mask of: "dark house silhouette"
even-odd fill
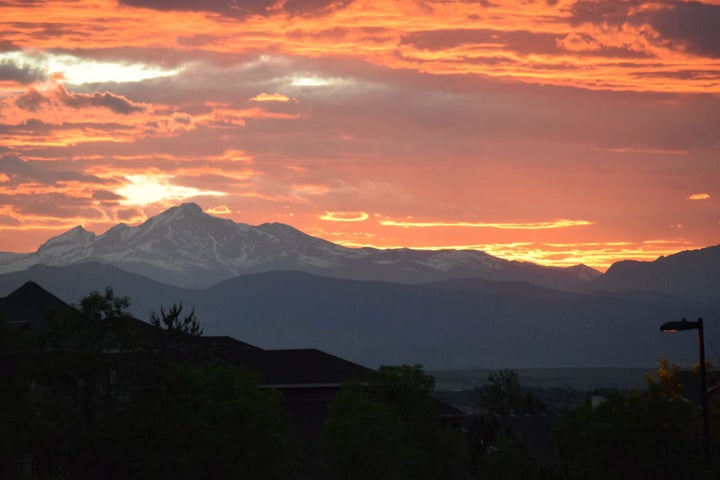
[[[292,426],[298,435],[305,440],[314,441],[318,439],[323,425],[328,415],[327,406],[335,397],[343,383],[355,379],[361,379],[371,371],[367,368],[315,349],[293,349],[265,350],[226,336],[208,336],[198,338],[215,357],[229,364],[255,372],[258,376],[260,388],[269,388],[277,390],[282,394],[281,403],[288,415]]]
[[[281,403],[288,416],[291,425],[301,439],[311,443],[317,440],[328,413],[328,404],[335,396],[344,382],[356,379],[361,379],[369,373],[370,369],[315,349],[298,349],[266,350],[226,336],[201,336],[196,339],[201,350],[219,361],[254,372],[258,378],[260,388],[275,389],[281,393]],[[6,297],[0,299],[0,320],[14,328],[40,332],[48,328],[47,317],[52,314],[61,315],[70,312],[72,308],[34,282],[28,282]],[[137,319],[132,319],[132,327],[136,332],[149,338],[157,332],[156,327]]]

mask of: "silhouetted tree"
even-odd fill
[[[575,408],[564,415],[558,430],[558,444],[562,473],[566,479],[628,479],[649,478],[662,480],[706,478],[699,446],[698,407],[680,396],[681,387],[679,368],[661,359],[657,375],[647,377],[648,387],[646,391],[614,392],[606,400],[594,408],[588,404]]]
[[[20,478],[23,474],[23,462],[29,439],[27,424],[33,413],[31,402],[32,382],[34,366],[33,361],[36,350],[36,338],[29,332],[8,322],[0,316],[0,478],[7,479]]]
[[[491,372],[488,376],[488,383],[477,389],[479,410],[484,414],[501,416],[515,414],[531,414],[543,412],[547,409],[539,398],[523,389],[518,373],[513,370],[506,369],[495,372]]]
[[[183,306],[182,302],[173,304],[169,308],[161,307],[159,317],[155,312],[151,312],[151,324],[160,329],[164,329],[169,332],[194,337],[202,335],[203,331],[195,314],[194,307],[186,316],[182,316]]]
[[[128,314],[129,299],[117,297],[109,287],[104,293],[92,292],[68,315],[49,319],[50,331],[42,337],[29,379],[38,384],[36,390],[22,398],[28,403],[23,442],[0,440],[0,455],[31,456],[34,477],[40,480],[61,478],[88,479],[212,478],[217,479],[246,478],[272,479],[288,477],[294,465],[295,445],[274,392],[259,389],[255,375],[230,366],[203,362],[195,363],[179,355],[181,345],[193,345],[202,330],[193,311],[183,317],[181,304],[160,311],[158,330],[172,346],[168,355],[152,336],[151,327],[144,326]],[[0,432],[12,427],[0,411]],[[23,386],[21,382],[13,385],[19,390]],[[11,473],[23,473],[17,467]]]
[[[200,359],[199,345],[195,338],[202,336],[203,330],[195,314],[194,308],[188,313],[183,316],[183,303],[172,304],[169,308],[161,307],[159,316],[155,311],[151,312],[151,324],[156,327],[156,334],[158,341],[155,346],[163,360],[172,362],[185,361],[193,362]]]
[[[297,465],[297,445],[288,428],[276,391],[259,389],[255,375],[230,366],[216,365],[205,366],[177,365],[166,373],[166,378],[138,395],[134,412],[135,422],[142,434],[136,438],[138,455],[133,470],[133,477],[139,479],[173,478],[178,479],[210,478],[219,480],[243,478],[264,479],[287,479]]]
[[[541,400],[523,388],[516,371],[506,369],[488,374],[488,383],[476,389],[479,415],[469,422],[467,429],[469,476],[474,479],[523,480],[539,478],[545,478],[547,474],[546,470],[538,466],[536,461],[528,455],[527,449],[505,422],[504,418],[512,415],[533,414],[544,412],[546,408]]]
[[[331,414],[323,433],[322,444],[333,478],[353,480],[368,479],[433,479],[456,478],[463,449],[463,439],[458,431],[441,423],[439,417],[438,404],[430,395],[434,386],[434,379],[423,372],[421,366],[403,366],[397,367],[383,366],[371,374],[366,383],[351,383],[344,385],[331,406]]]

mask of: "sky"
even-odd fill
[[[720,244],[720,11],[720,0],[686,1],[586,0],[245,0],[0,0],[0,251],[32,252],[48,239],[80,224],[99,235],[120,221],[134,226],[176,204],[194,201],[211,215],[253,225],[277,221],[345,246],[478,249],[503,258],[563,267],[581,263],[603,270],[619,259],[653,260],[658,256]]]

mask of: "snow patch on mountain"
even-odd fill
[[[417,263],[428,266],[439,271],[449,272],[456,269],[466,269],[472,267],[487,270],[503,270],[507,261],[491,256],[483,252],[464,250],[443,250],[435,253],[423,260]]]
[[[462,277],[476,277],[490,279],[528,279],[528,270],[519,264],[491,256],[484,252],[445,250],[439,251],[400,249],[347,248],[304,233],[288,225],[277,223],[266,223],[256,227],[208,215],[195,203],[187,203],[167,210],[137,226],[117,224],[99,237],[79,226],[49,240],[34,253],[22,255],[0,255],[0,273],[24,270],[35,264],[62,266],[91,261],[104,263],[163,282],[183,287],[202,288],[238,275],[281,270],[298,270],[325,276],[367,280],[383,280],[407,283],[416,283]],[[585,281],[586,270],[560,272],[569,278],[568,283]],[[539,271],[551,270],[536,266]]]

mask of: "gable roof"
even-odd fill
[[[224,336],[220,337],[199,337],[199,341],[206,345],[211,355],[238,367],[254,371],[258,374],[260,382],[263,386],[286,387],[316,385],[338,385],[348,380],[363,377],[370,369],[313,348],[274,350],[266,350],[235,339],[231,337]]]
[[[290,388],[304,386],[339,385],[346,381],[353,379],[359,379],[367,375],[370,369],[316,349],[288,349],[266,350],[231,339],[240,345],[233,347],[229,344],[228,337],[200,337],[205,342],[218,347],[213,353],[223,360],[233,365],[255,371],[259,376],[261,386]]]
[[[61,300],[41,287],[36,283],[31,281],[24,284],[7,296],[0,299],[0,318],[11,325],[21,328],[28,328],[34,330],[43,330],[47,328],[47,318],[50,313],[61,314],[71,311],[71,307]]]

